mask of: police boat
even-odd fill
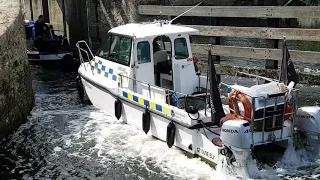
[[[268,148],[272,153],[276,151],[282,153],[292,144],[291,140],[298,140],[311,151],[319,154],[320,107],[303,107],[298,109],[295,100],[298,90],[290,84],[264,77],[239,72],[237,75],[246,75],[264,82],[248,87],[237,84],[227,84],[218,82],[213,61],[209,59],[208,74],[203,76],[196,69],[195,57],[192,53],[189,36],[198,33],[197,29],[172,24],[171,21],[159,20],[154,22],[142,23],[132,23],[116,27],[109,31],[105,41],[96,55],[92,54],[86,42],[81,40],[77,44],[80,58],[79,75],[78,81],[80,98],[87,96],[93,105],[114,115],[117,119],[133,126],[156,138],[166,142],[169,148],[174,146],[213,165],[218,163],[221,158],[240,175],[246,177],[253,177],[249,170],[249,164],[259,158],[256,151],[265,152]]]

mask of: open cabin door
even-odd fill
[[[151,54],[151,47],[149,41],[145,40],[142,40],[137,42],[135,48],[134,47],[135,54],[134,52],[135,58],[134,56],[135,62],[135,68],[134,66],[135,74],[135,79],[138,80],[135,85],[137,93],[142,94],[142,89],[145,89],[146,85],[140,82],[144,82],[149,83],[153,85],[154,83],[154,68],[152,59]]]
[[[197,85],[198,81],[195,70],[191,53],[190,45],[188,37],[185,37],[181,36],[175,39],[174,38],[173,47],[173,51],[174,51],[172,60],[173,78],[174,86],[174,90],[185,94],[191,94],[195,92],[195,89]]]

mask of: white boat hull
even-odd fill
[[[109,82],[107,88],[105,81],[100,81],[99,78],[104,78],[92,74],[92,71],[86,71],[84,67],[80,67],[79,73],[86,93],[92,104],[98,108],[110,113],[111,114],[115,114],[115,102],[119,97],[123,106],[120,120],[137,128],[143,131],[142,124],[142,116],[145,111],[145,107],[137,103],[134,103],[127,98],[122,96],[123,92],[118,86],[117,83],[113,83]],[[222,147],[217,146],[210,140],[219,136],[211,133],[206,130],[206,136],[201,132],[203,129],[191,129],[182,123],[175,121],[176,130],[175,135],[174,146],[176,146],[194,157],[199,157],[214,166],[217,165],[222,155],[220,151]],[[167,126],[172,120],[172,119],[150,108],[151,115],[150,130],[148,134],[163,141],[166,141],[167,131]],[[249,177],[247,169],[247,162],[251,157],[251,149],[244,150],[239,149],[239,151],[232,152],[236,155],[237,163],[235,169],[239,174],[245,177]],[[94,82],[92,79],[93,75],[95,77]]]
[[[205,137],[199,132],[197,130],[189,129],[181,125],[176,124],[176,133],[174,145],[185,151],[186,151],[192,154],[197,154],[217,164],[217,159],[214,157],[218,157],[218,148],[214,145]],[[116,94],[112,94],[118,90],[114,89],[101,89],[104,87],[100,87],[89,82],[86,79],[82,78],[82,83],[84,84],[85,90],[89,98],[93,105],[110,113],[113,114],[115,110],[114,103],[118,98]],[[146,108],[134,104],[128,100],[120,96],[123,106],[122,115],[120,120],[137,128],[142,130],[142,115]],[[166,141],[166,137],[167,127],[171,120],[151,111],[151,124],[149,134],[161,140]],[[211,152],[206,157],[202,155],[208,153],[206,152]],[[211,151],[205,150],[206,149],[211,149]],[[199,139],[203,139],[200,142]],[[195,142],[198,140],[197,144]]]

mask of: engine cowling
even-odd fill
[[[246,149],[250,149],[251,147],[252,139],[250,126],[248,122],[244,120],[230,120],[225,122],[222,126],[221,133],[220,137],[224,145],[231,146],[235,148]]]
[[[304,134],[307,139],[306,149],[314,151],[315,153],[319,155],[320,151],[320,107],[316,106],[309,106],[305,107],[302,107],[298,109],[297,108],[295,123],[295,127],[299,132]]]

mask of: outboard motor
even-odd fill
[[[223,143],[227,146],[232,148],[245,149],[250,149],[251,147],[252,139],[250,126],[247,120],[230,120],[223,123],[221,130],[221,133],[220,137]]]
[[[227,121],[222,125],[220,138],[223,143],[225,147],[225,148],[221,153],[221,154],[226,156],[228,161],[228,163],[240,168],[246,166],[246,163],[248,159],[251,154],[251,150],[252,136],[251,132],[250,125],[247,120],[242,120],[238,119],[240,120],[231,120]]]
[[[296,115],[295,126],[297,131],[295,135],[295,141],[305,141],[305,149],[308,150],[313,151],[319,158],[320,156],[320,107],[316,106],[308,106],[306,107],[302,107],[298,109],[297,110]]]

